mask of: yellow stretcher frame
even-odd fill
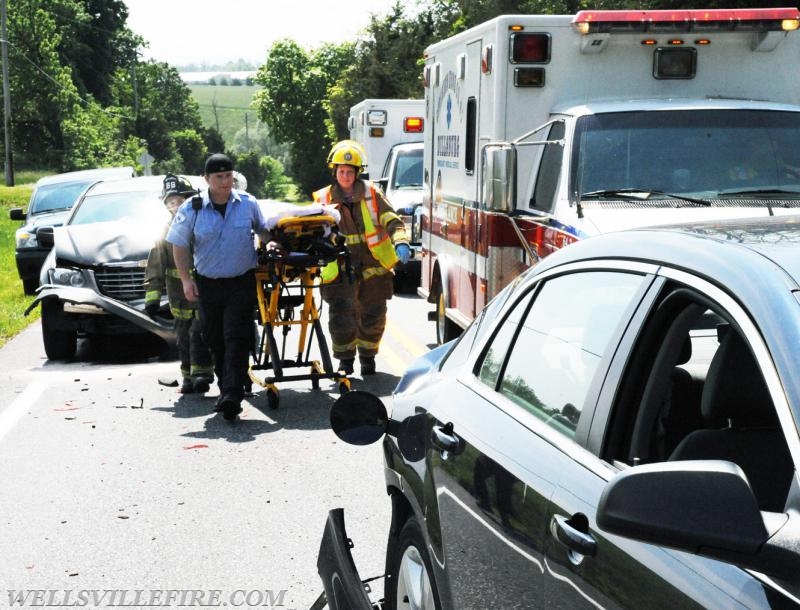
[[[279,406],[280,396],[276,383],[283,381],[310,380],[314,389],[319,389],[319,379],[331,379],[335,381],[341,394],[349,392],[351,385],[345,372],[334,369],[313,291],[321,286],[321,267],[331,261],[335,250],[332,241],[324,253],[315,252],[313,243],[324,244],[329,240],[330,227],[335,226],[335,219],[330,215],[318,214],[306,216],[288,216],[277,221],[275,239],[285,249],[280,253],[261,253],[255,275],[258,310],[262,330],[256,343],[248,373],[252,382],[265,388],[269,406],[274,409]],[[297,351],[287,358],[287,336],[294,327],[299,327]],[[309,360],[312,342],[316,339],[321,360]],[[309,367],[309,373],[286,375],[284,369]],[[280,329],[283,337],[280,348],[274,333]],[[260,378],[257,373],[270,370],[273,374]],[[294,315],[299,308],[299,316]]]

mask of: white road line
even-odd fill
[[[27,386],[23,392],[7,407],[4,411],[0,412],[0,440],[9,432],[18,421],[41,395],[48,386],[40,382],[34,382]]]

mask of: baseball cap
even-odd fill
[[[221,153],[213,154],[206,160],[204,168],[204,174],[207,175],[215,173],[233,171],[234,167],[233,161],[226,155]]]

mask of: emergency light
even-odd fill
[[[510,59],[511,63],[547,63],[550,59],[550,35],[545,33],[514,33],[509,37],[511,38],[510,51],[511,55]]]
[[[411,133],[422,133],[424,130],[424,119],[421,117],[404,117],[403,122],[403,128],[404,132]]]
[[[796,8],[784,8],[685,10],[600,10],[596,11],[588,10],[578,12],[573,20],[573,25],[581,34],[598,33],[633,33],[661,31],[665,32],[736,31],[791,31],[800,28],[800,11]]]

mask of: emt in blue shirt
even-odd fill
[[[191,301],[199,301],[199,311],[207,342],[214,356],[214,367],[220,391],[217,407],[226,420],[234,421],[242,410],[243,389],[248,380],[249,354],[253,339],[253,324],[256,302],[255,268],[258,264],[252,232],[258,233],[268,243],[269,237],[265,219],[255,198],[245,192],[233,190],[234,174],[233,162],[227,155],[216,153],[206,160],[204,174],[209,189],[182,204],[175,216],[166,238],[173,247],[174,258],[186,298]]]

